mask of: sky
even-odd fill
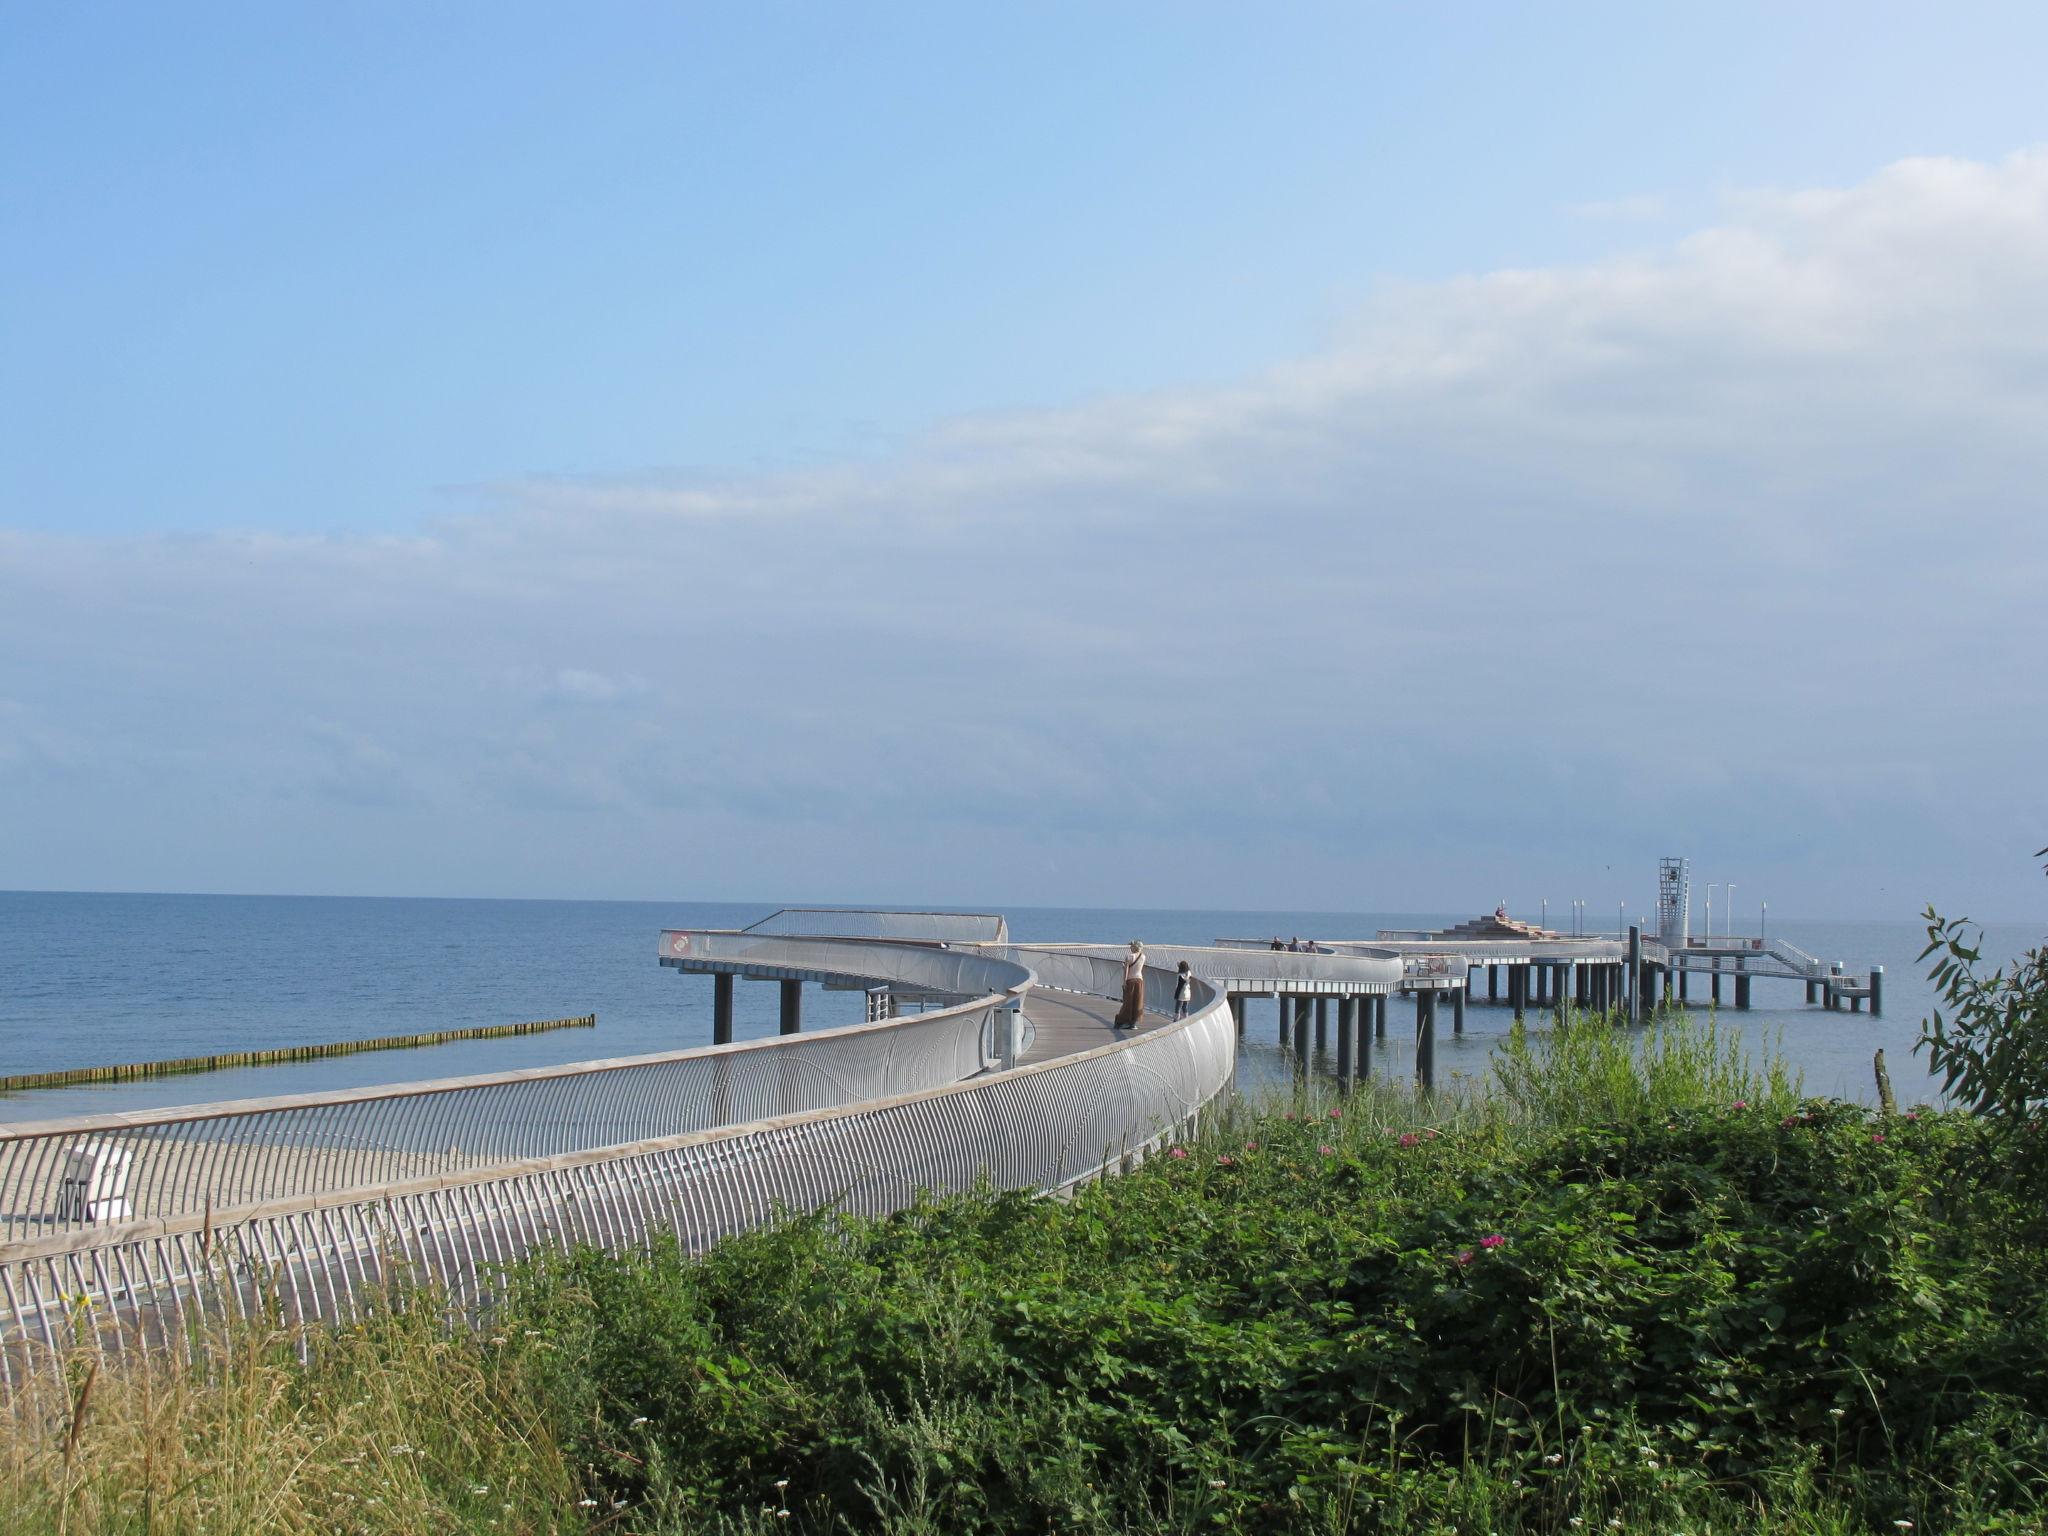
[[[1175,5],[0,8],[0,887],[1433,911],[1652,900],[1656,857],[1674,852],[1784,915],[1905,918],[1923,907],[2031,921],[2048,891],[2030,854],[2048,837],[2048,187],[2048,12],[2031,5]]]

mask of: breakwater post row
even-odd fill
[[[595,1013],[560,1019],[455,1029],[135,1063],[83,1067],[0,1077],[0,1092],[127,1081],[246,1067],[288,1064],[374,1051],[416,1048],[458,1042],[509,1038],[562,1029],[595,1027]]]

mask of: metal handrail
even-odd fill
[[[0,1382],[8,1382],[79,1342],[106,1348],[190,1348],[195,1322],[281,1311],[292,1320],[348,1317],[398,1269],[445,1284],[458,1302],[490,1284],[491,1271],[539,1246],[574,1241],[628,1247],[665,1228],[695,1252],[724,1234],[771,1220],[778,1211],[829,1207],[880,1215],[929,1192],[963,1191],[986,1179],[1001,1187],[1057,1189],[1143,1155],[1230,1082],[1235,1034],[1223,992],[1200,981],[1191,1017],[1083,1052],[915,1091],[647,1140],[392,1182],[375,1190],[325,1190],[196,1217],[192,1213],[112,1230],[74,1231],[0,1249]],[[1122,967],[1078,956],[1062,979],[1098,989]],[[1146,975],[1147,1001],[1168,997],[1176,977],[1157,968]],[[842,1040],[917,1024],[913,1019],[831,1032]]]
[[[946,980],[949,990],[973,994],[958,1005],[908,1017],[721,1046],[384,1086],[0,1125],[0,1259],[14,1242],[53,1231],[191,1215],[305,1195],[382,1186],[422,1177],[461,1176],[520,1159],[596,1149],[958,1081],[990,1067],[990,1017],[1021,999],[1033,980],[1029,969],[1001,959],[861,941],[774,939],[735,946],[848,974]]]

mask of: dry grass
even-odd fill
[[[210,1536],[360,1533],[531,1532],[586,1529],[596,1511],[580,1505],[579,1481],[522,1381],[521,1351],[448,1331],[438,1308],[417,1304],[323,1336],[310,1361],[300,1361],[297,1340],[282,1327],[243,1326],[201,1341],[194,1363],[73,1360],[61,1385],[52,1377],[0,1419],[0,1528],[10,1533],[205,1533]]]

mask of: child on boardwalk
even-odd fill
[[[1176,1021],[1187,1018],[1192,1000],[1192,987],[1193,979],[1189,962],[1183,959],[1178,966],[1178,974],[1175,993],[1175,1010],[1174,1017]]]

